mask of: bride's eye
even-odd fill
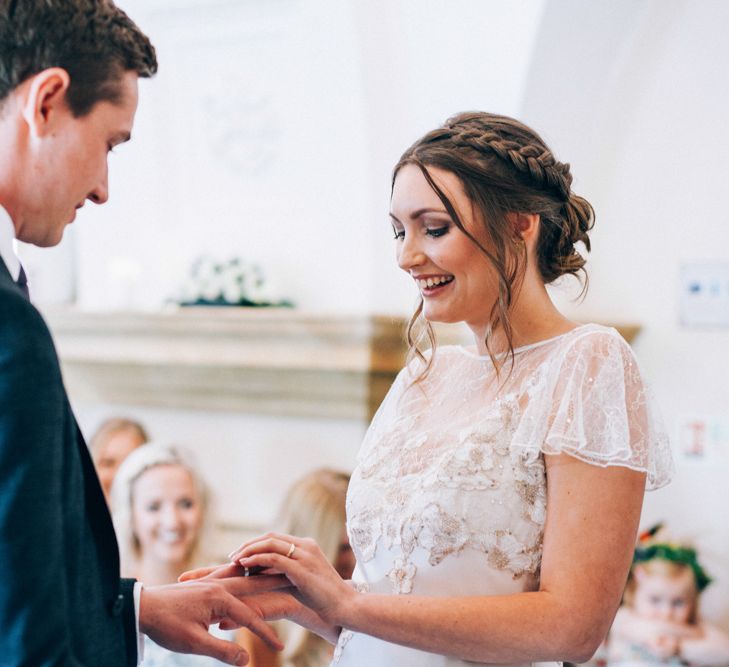
[[[432,237],[437,238],[443,236],[448,233],[449,229],[448,225],[436,228],[430,228],[426,229],[426,234]]]
[[[394,227],[392,228],[393,234],[393,238],[396,240],[403,239],[405,235],[405,234],[404,230],[399,230]]]

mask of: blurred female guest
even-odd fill
[[[181,572],[200,563],[201,536],[205,525],[208,505],[207,489],[187,455],[177,447],[164,444],[151,443],[132,452],[121,465],[112,487],[112,505],[114,522],[120,547],[122,572],[151,586],[174,583]],[[211,658],[173,653],[159,646],[145,636],[144,667],[192,667],[223,664]],[[218,630],[215,634],[230,640],[234,633],[222,633]]]
[[[579,274],[585,263],[577,244],[589,250],[594,213],[590,204],[572,191],[570,167],[557,159],[536,132],[515,119],[473,111],[457,115],[416,142],[403,155],[394,170],[390,217],[399,266],[413,279],[421,300],[409,330],[413,359],[398,376],[366,435],[347,498],[348,531],[357,561],[352,586],[337,572],[315,541],[284,533],[268,534],[246,543],[231,556],[235,564],[283,572],[297,589],[284,612],[337,643],[333,662],[341,666],[440,667],[478,662],[518,665],[557,660],[585,662],[601,643],[617,610],[631,561],[644,490],[668,483],[671,467],[669,448],[631,349],[613,328],[570,321],[553,305],[545,286],[565,275]],[[473,334],[473,347],[436,347],[430,322],[466,322]],[[418,350],[420,325],[432,342],[432,353]]]
[[[136,421],[127,418],[113,417],[101,423],[90,440],[90,448],[95,467],[106,498],[109,503],[111,487],[118,468],[127,456],[138,447],[147,442],[149,438],[144,427]]]
[[[278,530],[298,536],[313,538],[319,545],[324,555],[343,579],[350,579],[354,566],[354,558],[347,535],[345,502],[349,478],[348,474],[329,469],[318,469],[304,476],[291,486],[284,500],[274,523]],[[249,631],[242,631],[244,643],[251,656],[250,667],[325,667],[331,663],[333,646],[316,634],[290,622],[282,621],[275,624],[276,631],[285,646],[283,652],[275,653]]]

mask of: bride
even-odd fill
[[[390,216],[399,266],[413,278],[422,298],[408,330],[412,358],[398,376],[367,432],[347,494],[348,534],[358,562],[351,583],[342,579],[312,540],[272,532],[244,544],[231,555],[233,565],[189,575],[227,576],[239,566],[286,574],[293,592],[270,594],[271,614],[296,619],[337,644],[333,663],[342,666],[447,666],[474,662],[518,665],[563,660],[582,662],[590,658],[607,633],[620,601],[630,564],[645,489],[667,484],[672,468],[667,441],[630,347],[613,328],[569,321],[555,308],[544,286],[562,276],[579,274],[585,263],[575,244],[589,248],[594,215],[591,205],[572,191],[569,165],[558,162],[536,132],[512,118],[477,112],[456,115],[408,148],[394,169]],[[436,346],[430,322],[462,322],[471,327],[474,343],[472,347]],[[431,339],[432,353],[419,350],[419,327]]]

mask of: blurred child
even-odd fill
[[[297,536],[314,538],[320,546],[324,554],[343,578],[350,579],[356,562],[347,537],[345,503],[349,478],[348,474],[328,469],[318,469],[298,480],[289,490],[283,502],[275,523],[277,531]],[[276,654],[249,632],[242,630],[240,639],[251,655],[250,667],[327,667],[331,662],[334,647],[325,640],[297,625],[285,620],[273,624],[285,647],[281,654]]]
[[[89,444],[92,457],[105,496],[109,503],[111,487],[118,468],[127,456],[138,447],[148,441],[148,436],[143,426],[137,422],[126,418],[112,417],[101,423],[92,437]]]
[[[623,601],[610,632],[607,648],[607,663],[611,666],[691,665],[697,667],[729,665],[729,635],[717,628],[700,620],[698,614],[699,595],[712,581],[698,561],[696,551],[692,548],[671,543],[660,538],[658,525],[640,536]]]

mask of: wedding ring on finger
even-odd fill
[[[292,558],[295,551],[296,547],[294,543],[291,543],[288,551],[286,555],[287,558]]]

